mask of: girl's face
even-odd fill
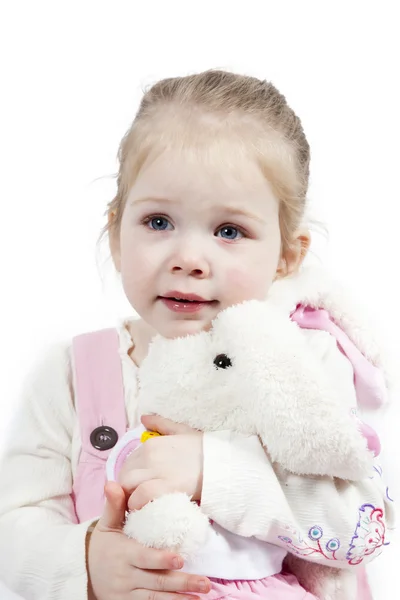
[[[165,151],[151,162],[145,163],[131,189],[122,218],[119,238],[110,241],[114,262],[121,274],[124,290],[131,305],[149,327],[165,337],[175,337],[194,334],[207,329],[218,312],[230,306],[249,299],[264,299],[278,271],[283,268],[279,222],[279,205],[267,181],[254,161],[244,157],[231,161],[229,165],[211,166],[173,149]]]

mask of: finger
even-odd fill
[[[154,473],[148,469],[133,469],[125,473],[121,473],[119,477],[119,482],[123,489],[125,493],[130,494],[139,486],[144,483],[150,480],[154,479]]]
[[[180,491],[170,487],[167,481],[159,479],[151,479],[140,484],[132,493],[128,500],[128,506],[129,510],[139,510],[153,500],[169,493]]]
[[[184,564],[183,558],[178,554],[167,550],[163,550],[145,547],[140,544],[135,540],[126,538],[126,548],[125,550],[127,563],[136,568],[144,570],[152,570],[156,571],[163,570],[178,570],[182,568]]]
[[[148,430],[155,431],[163,435],[170,435],[185,434],[192,433],[197,431],[189,426],[182,423],[177,423],[168,419],[166,419],[157,415],[144,415],[140,418],[143,424]]]
[[[207,593],[210,589],[210,581],[205,577],[180,572],[170,571],[144,571],[140,577],[140,582],[138,585],[143,586],[144,589],[152,589],[156,591],[172,592],[185,593],[189,592],[196,593]]]
[[[126,504],[125,493],[121,486],[115,482],[107,482],[104,489],[106,501],[103,513],[98,523],[98,528],[109,531],[122,530],[124,525]]]

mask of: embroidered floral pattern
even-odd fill
[[[368,556],[376,552],[381,553],[382,547],[389,544],[385,540],[385,525],[383,519],[383,510],[370,504],[364,504],[359,509],[359,519],[354,532],[349,549],[346,554],[346,559],[350,565],[358,565]],[[287,547],[290,552],[302,557],[318,557],[334,561],[338,560],[336,554],[341,546],[339,538],[331,538],[324,541],[324,533],[322,528],[318,525],[314,525],[309,531],[306,539],[303,538],[299,532],[288,526],[285,529],[289,535],[277,536]]]
[[[307,539],[303,539],[299,532],[289,527],[284,528],[292,534],[291,536],[278,536],[279,539],[286,544],[291,553],[295,554],[302,557],[309,557],[313,555],[319,555],[323,558],[330,560],[337,560],[336,553],[340,546],[340,541],[336,538],[332,538],[324,542],[322,541],[323,535],[323,530],[320,526],[316,525],[309,530]]]
[[[385,525],[383,521],[383,509],[377,508],[370,504],[365,504],[359,508],[359,519],[348,551],[346,555],[349,564],[356,565],[361,563],[365,557],[377,552],[380,554],[384,545],[389,545],[385,541]]]

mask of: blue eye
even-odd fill
[[[243,233],[237,228],[233,226],[225,226],[220,229],[219,229],[217,233],[217,237],[221,237],[224,239],[231,240],[235,240],[240,239],[243,237]]]
[[[173,228],[172,227],[172,226],[168,219],[164,217],[159,216],[153,217],[146,222],[149,226],[152,229],[158,231],[162,231]]]

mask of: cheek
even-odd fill
[[[145,246],[132,239],[122,240],[121,247],[121,275],[123,286],[129,298],[133,294],[140,293],[142,289],[145,289],[153,271],[152,265],[154,261],[151,255],[148,251]]]
[[[226,271],[225,288],[236,303],[242,301],[250,299],[256,299],[263,300],[266,296],[269,289],[275,277],[279,261],[279,246],[266,249],[258,247],[258,251],[247,257],[245,261],[236,260]]]
[[[265,270],[257,269],[251,269],[232,268],[226,271],[226,288],[233,303],[237,303],[245,300],[254,299],[264,299],[266,295],[273,278],[273,274],[271,277],[267,276]]]

